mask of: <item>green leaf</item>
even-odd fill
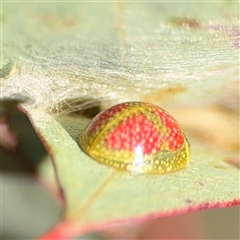
[[[27,174],[13,173],[11,174],[1,171],[0,175],[1,183],[1,207],[2,205],[1,215],[2,219],[1,224],[1,239],[34,239],[37,235],[41,234],[49,229],[49,227],[57,223],[60,217],[60,204],[44,189],[38,183],[34,178]],[[1,152],[1,157],[3,156]]]
[[[77,143],[77,136],[87,124],[87,119],[67,116],[60,116],[55,118],[44,112],[28,107],[24,107],[28,115],[39,136],[40,136],[52,158],[56,167],[56,174],[64,192],[66,203],[64,221],[76,227],[71,227],[68,234],[79,233],[91,230],[98,227],[98,225],[104,226],[104,224],[121,220],[126,221],[141,218],[147,219],[155,216],[163,216],[186,212],[194,211],[205,208],[218,207],[224,207],[236,204],[239,204],[239,170],[223,161],[225,156],[223,152],[209,149],[198,144],[192,144],[191,149],[191,160],[188,168],[171,174],[157,175],[136,175],[125,172],[120,172],[95,161],[82,152]]]
[[[233,1],[221,2],[131,2],[47,2],[43,3],[37,2],[6,2],[2,3],[3,49],[2,58],[4,63],[1,84],[1,97],[34,102],[36,106],[56,113],[79,111],[87,105],[94,105],[97,101],[104,105],[129,100],[145,100],[166,105],[178,105],[182,102],[188,102],[195,103],[212,100],[215,91],[238,78],[239,72],[239,53],[237,49],[239,40],[238,23],[238,3]]]
[[[167,109],[188,106],[208,106],[214,103],[218,106],[228,106],[227,111],[237,109],[238,93],[236,100],[230,93],[223,98],[223,92],[234,82],[238,84],[239,74],[239,13],[238,2],[231,1],[211,2],[182,1],[166,2],[136,2],[132,1],[118,2],[17,2],[3,2],[1,19],[2,29],[2,59],[0,86],[2,102],[21,102],[51,156],[56,168],[57,177],[66,197],[66,209],[63,225],[69,230],[61,234],[67,237],[72,234],[89,231],[95,226],[112,221],[145,218],[149,216],[160,216],[197,210],[203,208],[226,206],[239,203],[238,168],[224,160],[228,155],[223,145],[222,150],[217,150],[198,142],[195,138],[189,137],[191,145],[191,162],[186,170],[166,175],[155,176],[133,175],[126,173],[120,173],[91,159],[80,150],[76,140],[78,134],[87,123],[86,119],[67,116],[54,117],[56,113],[77,113],[92,106],[99,106],[103,108],[118,102],[137,100],[149,101]],[[211,132],[202,127],[199,131],[199,135],[212,137]],[[198,118],[197,114],[188,118],[194,125]]]

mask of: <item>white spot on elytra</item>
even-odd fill
[[[143,163],[143,150],[141,145],[139,144],[135,147],[134,152],[134,157],[133,161],[135,165],[139,165]]]

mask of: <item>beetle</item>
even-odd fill
[[[153,104],[144,102],[125,102],[116,105],[96,115],[79,135],[78,140],[80,146],[83,151],[96,161],[115,168],[121,171],[127,171],[138,174],[161,174],[173,172],[186,168],[189,162],[189,144],[182,129],[174,118],[165,110]]]

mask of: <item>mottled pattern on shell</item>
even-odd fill
[[[160,174],[172,172],[183,169],[187,166],[189,159],[189,145],[181,128],[171,115],[163,109],[150,103],[140,102],[126,102],[114,106],[100,113],[92,119],[86,128],[80,134],[78,140],[80,146],[84,152],[97,161],[120,170],[140,174],[144,173],[149,174]]]

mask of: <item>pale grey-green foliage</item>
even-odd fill
[[[23,99],[39,108],[56,113],[75,111],[82,108],[86,108],[100,102],[116,102],[130,100],[141,100],[142,96],[166,88],[180,86],[187,89],[184,93],[171,100],[172,105],[182,101],[203,101],[214,95],[214,91],[230,81],[238,80],[239,53],[236,47],[239,36],[237,31],[238,17],[238,2],[178,2],[141,2],[92,2],[88,3],[60,2],[2,2],[2,66],[4,70],[1,74],[1,98]],[[196,21],[196,26],[191,27],[180,27],[170,23],[182,18]]]

